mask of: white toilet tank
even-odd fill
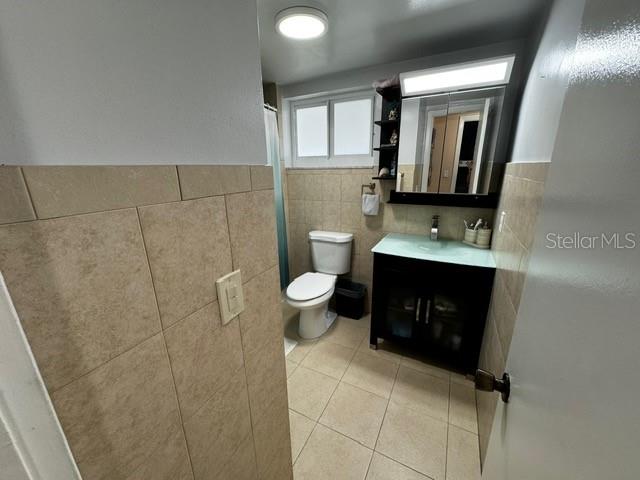
[[[350,268],[351,252],[353,235],[349,233],[345,233],[324,231],[312,231],[308,233],[311,247],[312,261],[314,269],[317,272],[337,275],[349,272]]]

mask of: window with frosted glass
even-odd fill
[[[296,133],[297,157],[324,157],[328,156],[328,124],[327,105],[321,105],[319,106],[296,108]]]
[[[336,102],[333,109],[334,155],[369,155],[371,146],[372,124],[372,98]]]

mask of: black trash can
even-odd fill
[[[364,315],[366,292],[366,286],[362,284],[345,279],[337,279],[335,291],[335,302],[336,314],[354,319],[359,319]]]

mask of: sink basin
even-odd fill
[[[490,250],[477,249],[458,241],[444,240],[432,241],[429,237],[420,235],[394,234],[389,234],[373,247],[372,252],[382,254],[433,261],[465,265],[495,268],[495,263]]]

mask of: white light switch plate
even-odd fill
[[[216,280],[216,284],[218,297],[218,302],[223,326],[241,313],[244,309],[244,301],[241,276],[239,269]]]

